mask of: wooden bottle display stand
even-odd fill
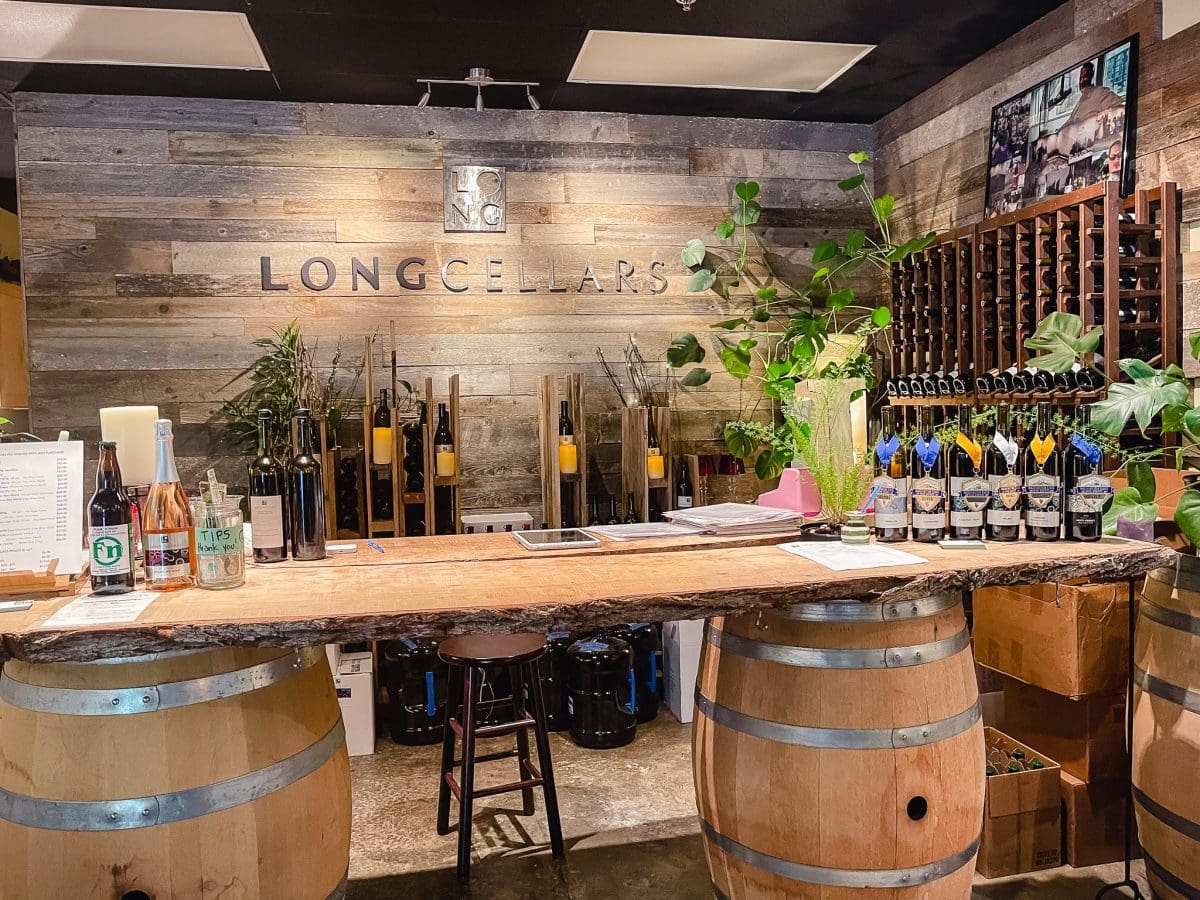
[[[398,412],[394,405],[390,408],[391,456],[386,463],[376,463],[374,459],[374,419],[377,408],[374,393],[373,355],[372,338],[368,336],[365,340],[365,365],[364,369],[365,399],[363,410],[364,481],[362,494],[365,498],[366,538],[387,534],[398,536],[402,535],[401,485],[399,476],[403,476],[403,442],[399,438]],[[392,499],[392,515],[387,518],[375,518],[375,475],[386,473],[390,480]]]
[[[447,399],[449,424],[455,450],[455,474],[448,476],[436,475],[436,455],[434,445],[434,437],[437,427],[437,404],[433,395],[433,378],[425,379],[425,392],[427,400],[427,412],[424,438],[426,487],[426,534],[438,534],[436,521],[437,515],[435,499],[437,488],[450,488],[453,510],[453,532],[460,535],[463,531],[459,490],[462,462],[462,436],[460,432],[460,400],[459,375],[455,374],[449,377],[449,395]]]
[[[570,509],[576,527],[582,527],[588,521],[586,419],[583,397],[583,381],[577,372],[566,376],[565,397],[560,398],[557,388],[558,380],[554,375],[541,375],[538,384],[539,414],[539,446],[543,515],[543,521],[551,528],[563,527],[563,484],[568,485]],[[576,473],[561,473],[560,468],[558,427],[560,403],[562,399],[566,400],[574,432],[578,463]]]
[[[622,409],[622,477],[621,500],[633,494],[639,521],[648,522],[651,492],[655,492],[656,507],[661,511],[674,509],[673,486],[674,482],[673,461],[671,450],[671,432],[672,410],[666,407],[632,407]],[[647,459],[650,414],[653,416],[654,428],[664,460],[664,478],[650,480],[648,476]]]

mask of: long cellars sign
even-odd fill
[[[617,259],[610,271],[587,262],[581,270],[576,266],[568,270],[549,259],[539,273],[527,272],[523,260],[507,266],[501,258],[490,257],[476,264],[463,257],[451,257],[431,271],[424,257],[405,257],[392,269],[389,264],[381,268],[379,256],[368,260],[352,257],[340,268],[331,258],[316,256],[304,260],[299,269],[299,278],[304,288],[316,292],[349,288],[350,292],[380,291],[382,278],[394,278],[402,289],[416,291],[443,289],[454,294],[469,291],[472,282],[481,283],[487,292],[602,292],[659,294],[667,291],[668,281],[663,272],[666,264],[655,259],[642,269],[629,260]],[[289,286],[274,269],[271,256],[260,258],[262,291],[288,291]]]

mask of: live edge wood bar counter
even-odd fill
[[[349,851],[349,775],[341,723],[321,644],[429,633],[571,629],[634,621],[710,618],[697,691],[694,763],[702,831],[717,893],[735,898],[968,897],[981,820],[984,751],[971,658],[959,599],[964,588],[1075,579],[1124,580],[1173,563],[1172,550],[1110,538],[1094,544],[991,544],[986,551],[946,551],[935,545],[898,545],[929,561],[904,567],[836,572],[777,548],[780,538],[607,542],[592,551],[526,553],[506,534],[382,541],[384,554],[365,547],[318,562],[249,567],[245,586],[225,592],[190,590],[161,595],[131,624],[50,630],[38,626],[69,600],[39,600],[29,612],[0,613],[0,652],[7,660],[0,688],[0,898],[339,897],[344,894]]]

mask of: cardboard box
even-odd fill
[[[531,515],[523,512],[512,511],[508,512],[481,514],[470,514],[462,516],[464,532],[468,534],[494,532],[501,533],[508,531],[520,531],[533,529],[534,523]]]
[[[663,626],[664,666],[664,695],[666,705],[681,723],[691,723],[694,713],[694,697],[705,624],[704,620],[667,621]]]
[[[984,727],[985,739],[988,747],[999,746],[1009,751],[1021,748],[1029,760],[1040,759],[1046,764],[1043,769],[1001,774],[987,777],[982,838],[976,869],[989,878],[1023,873],[1056,867],[1061,863],[1061,823],[1060,768],[1042,753],[992,728]]]
[[[375,711],[373,674],[367,673],[334,676],[334,684],[345,728],[347,747],[350,756],[373,755],[375,748]]]
[[[1078,585],[1052,583],[976,590],[973,597],[975,654],[979,664],[1064,696],[1073,697],[1122,691],[1127,679],[1128,628],[1128,588],[1126,584]]]
[[[1125,799],[1129,788],[1127,780],[1118,780],[1089,784],[1063,771],[1060,782],[1063,806],[1063,825],[1066,863],[1073,867],[1085,867],[1124,860]],[[1133,856],[1137,859],[1141,854],[1134,822]]]
[[[343,645],[331,644],[326,646],[326,651],[332,674],[337,675],[345,675],[369,673],[373,672],[373,653],[369,645],[364,648],[357,644],[351,644]]]
[[[1016,738],[1037,748],[1058,761],[1064,771],[1088,783],[1120,779],[1126,771],[1125,730],[1125,692],[1071,699],[1008,677],[1005,683],[1004,730]]]

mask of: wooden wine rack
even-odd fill
[[[1179,210],[1176,183],[1167,182],[1122,198],[1116,182],[1105,182],[940,235],[927,250],[893,266],[891,284],[894,336],[887,377],[953,371],[974,374],[1026,366],[1033,355],[1023,344],[1052,311],[1080,314],[1086,328],[1104,327],[1101,347],[1084,362],[1097,366],[1111,382],[1125,379],[1117,360],[1136,355],[1158,369],[1178,363],[1181,357],[1179,277]],[[960,403],[992,404],[1002,400],[1018,405],[1048,400],[1062,407],[1097,399],[1100,394],[1071,391],[891,398],[891,404],[904,408],[924,406],[951,407]],[[1133,445],[1141,439],[1135,427],[1122,439]]]
[[[655,494],[656,506],[661,512],[674,509],[674,460],[672,454],[672,436],[671,432],[672,410],[667,407],[639,407],[622,408],[622,433],[621,500],[633,493],[639,521],[649,522],[651,491]],[[649,435],[649,416],[653,416],[654,428],[664,460],[664,478],[650,480],[647,469],[647,458]]]
[[[570,509],[576,527],[583,526],[588,520],[587,427],[583,395],[583,379],[577,372],[565,376],[565,397],[560,397],[557,390],[558,378],[554,375],[542,375],[538,384],[539,412],[539,445],[542,486],[543,521],[551,528],[561,528],[564,521],[564,495],[569,498]],[[578,470],[574,473],[561,473],[559,467],[559,444],[558,427],[560,399],[566,399],[574,431],[574,437],[578,458]]]

